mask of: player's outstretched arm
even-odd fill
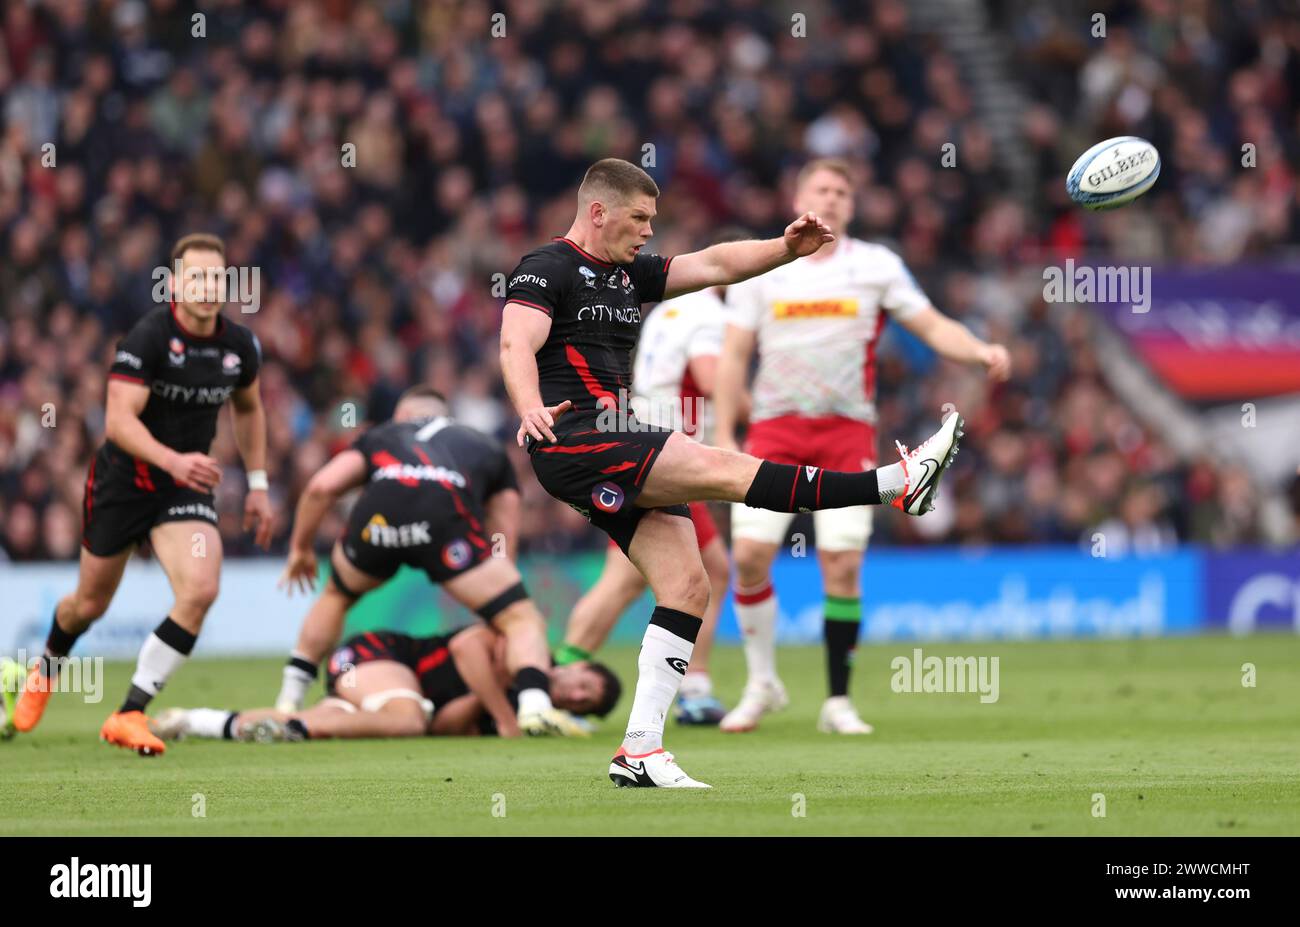
[[[352,447],[338,454],[311,478],[300,497],[296,509],[286,568],[278,583],[280,588],[287,588],[291,593],[296,590],[309,591],[314,589],[317,569],[314,541],[321,521],[342,494],[364,483],[368,473],[364,454]]]
[[[981,364],[987,368],[989,378],[996,382],[1004,381],[1010,376],[1011,368],[1009,355],[1005,347],[999,344],[986,343],[974,335],[967,327],[930,306],[911,316],[901,320],[901,324],[944,358],[962,363]]]
[[[515,737],[521,735],[516,715],[509,702],[504,688],[498,680],[492,663],[494,640],[494,634],[485,627],[472,627],[457,633],[451,640],[449,648],[457,670],[472,694],[476,696],[495,721],[499,735],[503,737]]]
[[[567,400],[553,407],[545,407],[541,398],[536,355],[545,342],[551,327],[551,317],[536,309],[509,301],[504,308],[500,342],[500,363],[505,384],[514,408],[521,418],[516,442],[522,447],[527,434],[539,441],[547,440],[554,444],[556,439],[551,429],[557,417],[573,405]]]
[[[264,549],[269,548],[273,530],[273,520],[265,468],[267,437],[266,420],[257,379],[246,387],[237,389],[231,395],[234,437],[246,470],[248,481],[243,530],[248,531],[256,526],[255,543]]]
[[[676,256],[669,266],[664,299],[716,285],[730,285],[767,272],[803,256],[811,254],[836,238],[829,229],[814,213],[804,213],[791,223],[780,238],[721,243],[699,251]]]
[[[149,431],[140,418],[150,396],[150,387],[120,379],[110,379],[108,384],[106,410],[106,437],[124,452],[149,463],[169,473],[178,485],[206,492],[212,490],[220,480],[221,473],[219,463],[209,455],[196,452],[181,454],[162,444]]]

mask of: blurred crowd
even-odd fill
[[[292,506],[309,475],[371,422],[386,418],[403,387],[425,381],[450,395],[456,417],[513,441],[515,424],[496,365],[502,278],[528,249],[569,228],[576,185],[589,162],[613,154],[645,165],[663,189],[653,249],[668,255],[708,244],[724,224],[775,235],[789,220],[793,172],[812,155],[844,155],[862,167],[854,235],[887,243],[902,255],[938,307],[1013,350],[1014,380],[990,392],[978,374],[940,363],[906,334],[888,333],[880,353],[881,450],[923,436],[945,401],[961,406],[972,426],[944,507],[926,520],[877,519],[877,536],[900,542],[1107,542],[1143,552],[1190,540],[1226,545],[1259,539],[1258,491],[1245,472],[1204,459],[1179,459],[1140,423],[1100,378],[1089,313],[1043,302],[1033,263],[1092,252],[1210,264],[1273,252],[1300,239],[1300,195],[1294,177],[1300,121],[1300,21],[1272,16],[1266,3],[1091,3],[1109,14],[1107,38],[1092,38],[1087,13],[1068,18],[1055,4],[991,2],[993,25],[1015,48],[1013,77],[1031,99],[1016,141],[1032,150],[1035,189],[1017,198],[993,137],[974,112],[970,81],[937,36],[914,34],[899,0],[800,1],[809,37],[792,36],[790,10],[762,0],[502,0],[329,0],[244,3],[233,0],[4,0],[0,61],[0,548],[14,561],[76,557],[85,466],[102,435],[106,368],[116,339],[153,305],[154,271],[179,235],[200,229],[225,236],[229,263],[261,269],[258,311],[227,310],[258,333],[266,356],[260,379],[270,425],[270,472],[284,548]],[[1161,183],[1125,221],[1068,207],[1062,178],[1078,151],[1111,134],[1144,134],[1166,153]],[[599,547],[599,534],[540,489],[516,451],[525,495],[524,551]],[[254,552],[240,528],[242,472],[225,417],[213,452],[228,466],[217,496],[228,553]],[[957,167],[941,168],[937,154],[949,139],[958,145]],[[1239,169],[1242,139],[1256,145],[1257,169]],[[338,530],[337,516],[322,526],[322,544]]]

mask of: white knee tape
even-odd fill
[[[434,713],[434,704],[420,693],[410,689],[391,689],[369,695],[362,700],[361,707],[363,711],[374,712],[381,710],[388,703],[396,699],[409,699],[419,703],[427,720],[431,719]]]

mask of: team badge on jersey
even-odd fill
[[[174,337],[170,339],[168,346],[169,354],[169,361],[172,366],[180,367],[184,365],[185,359],[185,344],[178,338]]]
[[[579,266],[578,270],[584,279],[586,287],[596,289],[596,273],[586,266]]]
[[[240,374],[242,362],[238,354],[232,352],[228,352],[223,356],[222,363],[223,370],[226,374],[233,375]]]
[[[594,505],[600,510],[607,513],[617,512],[623,504],[625,498],[623,491],[616,483],[606,482],[597,485],[593,490],[591,497]]]
[[[448,543],[444,548],[442,555],[443,562],[448,568],[458,570],[468,564],[472,556],[472,552],[469,543],[462,539],[457,539]]]

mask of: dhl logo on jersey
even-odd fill
[[[773,316],[779,320],[790,320],[815,318],[854,317],[858,316],[858,299],[823,299],[821,300],[787,301],[778,301],[773,304]]]

